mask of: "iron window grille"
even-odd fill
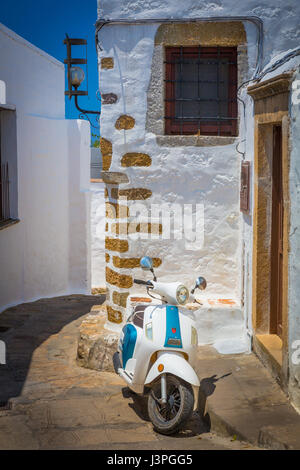
[[[237,106],[237,47],[203,47],[166,47],[165,74],[165,134],[170,135],[203,135],[236,136],[238,115]]]

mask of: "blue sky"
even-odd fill
[[[85,38],[88,42],[88,48],[87,52],[88,60],[88,85],[89,95],[86,97],[79,97],[79,103],[82,108],[89,109],[99,109],[99,103],[96,97],[96,93],[98,86],[97,58],[96,54],[94,34],[95,30],[94,25],[97,19],[97,0],[21,0],[9,1],[1,0],[0,15],[0,22],[27,40],[56,58],[62,62],[66,57],[66,48],[63,42],[66,33],[71,37]],[[71,118],[77,118],[79,114],[73,103],[74,99],[71,102],[67,97],[66,102],[66,117]],[[95,129],[91,129],[93,133],[98,133]]]

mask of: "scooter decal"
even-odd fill
[[[127,368],[126,367],[126,364],[129,359],[133,357],[133,355],[136,343],[137,337],[137,331],[135,327],[131,324],[127,324],[123,329],[124,337],[123,336],[122,351],[122,361],[123,369]]]
[[[166,308],[166,335],[164,347],[178,348],[182,348],[181,332],[180,327],[179,314],[178,307],[167,305]]]

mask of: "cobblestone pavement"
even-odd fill
[[[76,296],[45,299],[29,304],[24,304],[10,309],[0,315],[0,339],[5,341],[7,349],[7,365],[0,365],[0,449],[146,449],[150,450],[169,449],[248,449],[252,447],[244,443],[220,437],[205,430],[198,415],[194,413],[192,420],[184,431],[174,437],[164,437],[155,433],[147,417],[145,400],[130,393],[122,381],[116,374],[92,371],[78,367],[75,362],[79,327],[84,317],[94,304],[101,304],[104,300],[104,296]]]

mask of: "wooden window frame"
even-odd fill
[[[188,135],[233,136],[237,136],[237,120],[238,116],[237,95],[237,47],[203,47],[198,46],[194,47],[166,47],[165,74],[165,135]],[[183,119],[179,119],[175,117],[175,108],[176,104],[175,99],[175,59],[179,56],[188,58],[189,56],[194,58],[196,56],[201,60],[201,54],[208,58],[220,60],[222,57],[230,60],[228,75],[228,120],[220,120],[216,115],[216,119],[188,121]]]

